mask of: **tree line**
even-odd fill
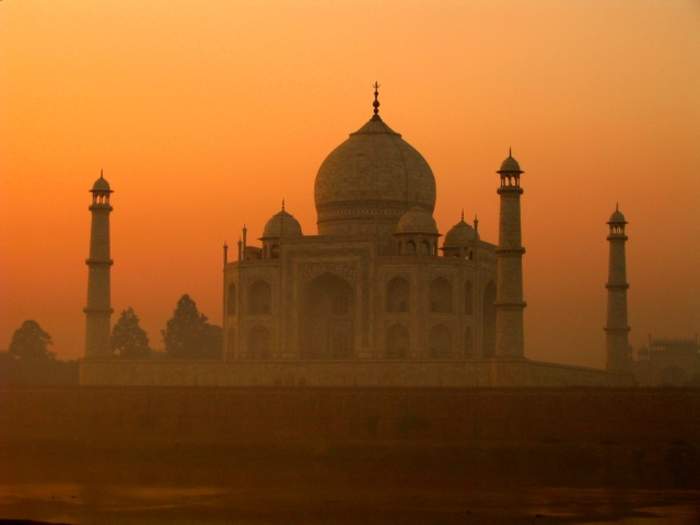
[[[207,317],[198,310],[195,301],[186,293],[178,301],[172,316],[161,331],[167,357],[195,359],[221,358],[223,344],[221,327],[210,323]],[[129,307],[122,311],[112,330],[110,341],[110,350],[114,357],[134,359],[152,357],[153,353],[147,334],[140,326],[140,320],[133,308]],[[53,344],[51,336],[34,320],[26,320],[13,334],[8,351],[8,358],[29,362],[56,361],[55,353],[48,348]]]

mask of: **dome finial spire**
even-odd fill
[[[379,90],[380,85],[376,80],[373,85],[374,91],[374,95],[373,108],[374,115],[378,117],[380,103],[378,100],[379,93],[378,88]]]
[[[285,200],[283,197],[281,205],[281,210],[284,211],[285,211]]]
[[[462,208],[461,213],[461,221],[464,221],[464,216],[465,218],[464,212],[464,208]]]

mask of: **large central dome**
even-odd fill
[[[405,141],[376,114],[367,123],[331,152],[321,165],[315,181],[315,201],[318,217],[319,235],[330,235],[376,234],[385,237],[393,233],[399,218],[409,209],[416,207],[432,212],[435,205],[435,179],[428,164],[418,151]]]

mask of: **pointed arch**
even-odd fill
[[[349,283],[337,275],[325,273],[312,280],[305,288],[300,319],[300,342],[302,356],[307,359],[347,359],[353,356],[354,350],[354,289]]]

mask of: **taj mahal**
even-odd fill
[[[223,360],[215,361],[122,360],[109,358],[110,292],[109,214],[112,210],[109,183],[101,176],[93,188],[91,245],[86,320],[86,356],[81,365],[82,384],[251,386],[258,385],[384,386],[546,386],[630,384],[625,260],[626,218],[616,209],[609,220],[610,265],[607,287],[606,370],[532,361],[524,355],[524,301],[520,204],[523,193],[523,169],[510,152],[499,166],[496,192],[500,202],[498,239],[492,243],[480,237],[478,220],[457,222],[442,236],[433,217],[436,201],[436,179],[424,157],[380,117],[377,83],[371,118],[329,154],[318,169],[314,187],[318,234],[308,234],[285,206],[269,219],[258,236],[243,228],[233,257],[224,247],[223,332]]]

